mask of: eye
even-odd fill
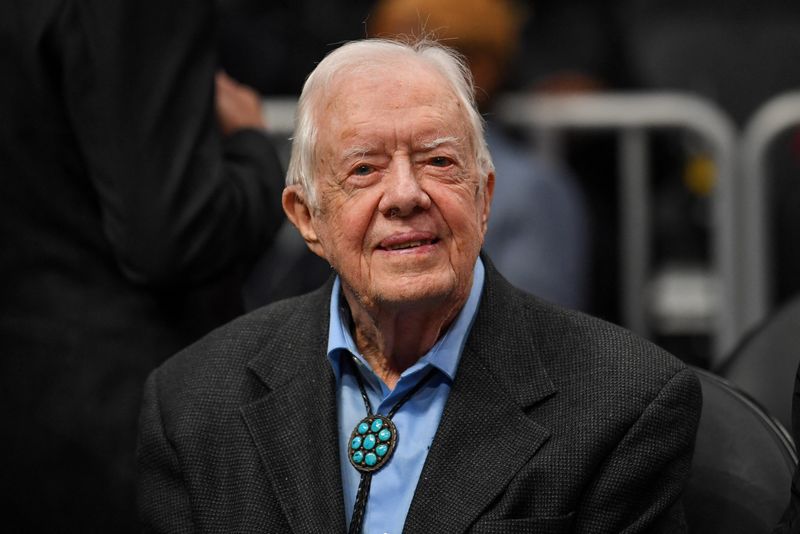
[[[429,164],[436,167],[446,167],[452,165],[453,161],[449,158],[444,156],[434,156],[429,159]]]
[[[353,169],[352,174],[359,176],[366,176],[370,174],[374,171],[374,167],[370,165],[364,164],[360,164]]]

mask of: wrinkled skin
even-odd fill
[[[473,267],[481,247],[488,222],[494,175],[480,176],[463,108],[443,77],[426,64],[404,60],[392,64],[358,71],[349,77],[338,76],[321,102],[315,181],[319,203],[315,210],[306,205],[304,193],[295,185],[284,192],[284,208],[313,251],[327,260],[341,276],[344,292],[356,325],[356,340],[364,354],[381,361],[379,367],[401,370],[409,366],[432,346],[466,301],[471,287]]]

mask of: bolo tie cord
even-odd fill
[[[361,534],[363,529],[363,522],[372,479],[372,472],[361,471],[361,478],[359,484],[348,534]],[[434,372],[430,371],[416,384],[400,399],[393,405],[386,417],[391,420],[404,403],[405,404],[432,376]],[[360,372],[356,363],[353,360],[354,372],[365,407],[368,417],[373,415],[370,402],[366,392]]]

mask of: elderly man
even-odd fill
[[[329,262],[336,275],[317,292],[260,309],[209,335],[156,370],[147,383],[140,430],[140,507],[146,526],[157,532],[471,532],[625,532],[680,531],[685,527],[679,499],[688,473],[700,405],[699,387],[692,373],[673,357],[619,328],[545,303],[511,287],[479,253],[488,222],[495,178],[466,68],[447,49],[425,42],[409,45],[370,39],[342,46],[324,59],[306,81],[301,100],[283,207],[311,249]]]

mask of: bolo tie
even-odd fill
[[[361,534],[363,526],[363,521],[370,489],[372,475],[386,465],[391,457],[396,447],[398,439],[398,433],[392,419],[396,413],[429,379],[433,373],[429,372],[400,399],[392,406],[387,415],[373,414],[370,402],[364,386],[360,371],[356,368],[355,375],[367,414],[356,426],[351,434],[348,449],[348,457],[351,463],[361,475],[348,534]]]

